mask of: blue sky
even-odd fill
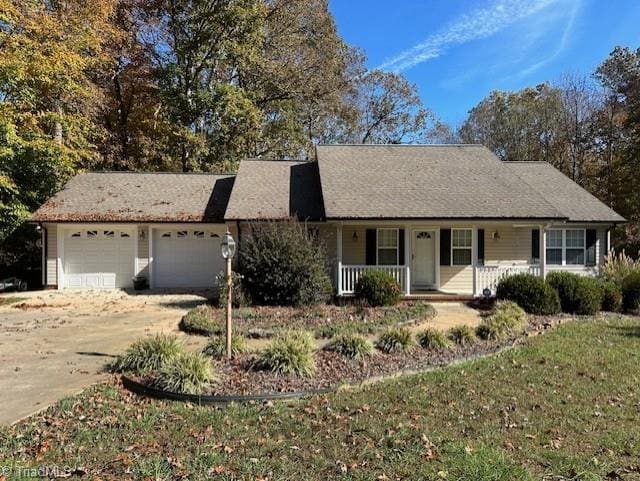
[[[565,73],[591,73],[616,45],[625,45],[634,48],[640,47],[640,0],[330,0],[330,7],[336,18],[340,33],[350,44],[360,46],[367,54],[369,67],[401,72],[417,86],[425,104],[444,120],[456,125],[463,121],[468,110],[492,90],[515,90],[549,80],[557,80]]]

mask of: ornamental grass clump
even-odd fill
[[[494,307],[491,313],[483,319],[481,324],[477,327],[476,332],[477,336],[484,340],[495,339],[503,339],[516,331],[521,330],[527,325],[528,321],[526,312],[519,306],[515,303],[510,301],[498,301]]]
[[[185,333],[207,336],[223,334],[224,328],[221,319],[217,319],[215,316],[215,310],[210,306],[205,304],[196,307],[190,310],[184,315],[179,324],[179,329]]]
[[[432,328],[428,328],[423,331],[417,334],[416,338],[419,345],[425,349],[434,350],[438,350],[449,349],[451,346],[451,342],[443,332]]]
[[[636,260],[626,254],[624,250],[616,254],[612,249],[605,257],[604,263],[601,269],[601,275],[603,278],[613,282],[619,286],[622,286],[625,278],[634,273],[640,273],[640,259]]]
[[[126,351],[123,355],[119,356],[111,366],[111,369],[116,372],[124,372],[139,375],[145,374],[159,370],[167,363],[184,353],[184,346],[175,336],[162,334],[158,334],[150,338],[141,339],[134,342]]]
[[[315,362],[313,352],[314,345],[312,336],[308,332],[302,331],[285,331],[277,335],[268,347],[258,354],[253,363],[254,369],[270,371],[279,375],[310,376],[315,370]]]
[[[336,352],[350,359],[358,360],[362,360],[372,355],[373,351],[373,346],[371,342],[361,335],[350,333],[346,333],[337,336],[324,348],[327,350]]]
[[[383,332],[379,337],[377,341],[376,346],[379,350],[387,354],[405,351],[413,345],[414,341],[410,331],[405,328],[390,328]]]
[[[226,355],[226,336],[212,336],[202,351],[204,355],[212,357],[216,359],[223,359]],[[235,333],[231,337],[231,353],[232,357],[236,357],[248,351],[245,340],[243,336]]]
[[[189,352],[184,352],[161,367],[152,385],[165,391],[187,394],[202,394],[210,384],[214,377],[210,360],[201,354]]]
[[[455,344],[461,346],[469,346],[474,344],[478,341],[474,330],[471,326],[467,325],[460,325],[450,328],[447,333],[449,339]]]

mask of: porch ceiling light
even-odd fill
[[[226,260],[234,257],[236,250],[236,243],[228,230],[227,230],[222,240],[221,245],[221,253],[222,257]]]

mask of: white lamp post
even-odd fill
[[[231,347],[232,325],[232,317],[231,313],[232,307],[232,282],[231,273],[232,275],[231,262],[236,250],[236,244],[228,229],[227,230],[221,242],[221,254],[226,263],[226,274],[227,292],[226,315],[226,353],[227,359],[231,359]]]

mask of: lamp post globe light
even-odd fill
[[[227,230],[221,242],[221,256],[226,262],[225,279],[227,286],[226,319],[226,355],[227,359],[231,359],[232,318],[232,276],[231,261],[235,254],[236,250],[236,243],[228,229]]]

